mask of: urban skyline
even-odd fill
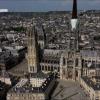
[[[5,13],[5,12],[0,13],[0,100],[100,100],[100,10],[87,10],[79,11],[79,7],[80,5],[78,0],[71,0],[71,11],[66,11],[68,10],[63,11],[59,11],[39,12],[10,12]],[[43,5],[39,4],[43,7],[44,3],[48,7],[45,3],[47,1],[52,2],[48,0],[42,0]],[[65,1],[63,5],[66,5]],[[28,8],[24,6],[24,8]]]

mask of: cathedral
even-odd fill
[[[57,49],[50,49],[46,48],[44,41],[38,41],[37,36],[38,38],[37,34],[38,34],[36,30],[37,30],[35,26],[33,24],[28,30],[28,51],[27,55],[28,67],[28,72],[31,73],[37,73],[41,71],[42,72],[48,74],[46,73],[52,72],[56,72],[58,73],[58,77],[63,80],[70,80],[77,81],[84,87],[91,97],[92,100],[95,100],[96,97],[100,98],[98,94],[96,94],[96,89],[97,91],[99,87],[98,84],[100,81],[100,79],[98,78],[100,75],[100,68],[97,66],[100,66],[100,55],[98,50],[80,50],[79,40],[80,38],[80,32],[79,21],[77,11],[77,0],[73,0],[73,4],[72,17],[70,20],[69,28],[70,36],[68,45],[68,49],[63,50]],[[91,86],[94,91],[92,91],[89,85],[93,84],[92,83],[94,84]],[[39,51],[40,48],[42,51],[42,55]],[[94,87],[97,87],[95,90]],[[88,79],[88,83],[87,81]],[[88,91],[87,89],[88,87]],[[44,37],[44,34],[43,35]],[[90,91],[92,92],[89,92]]]
[[[29,73],[36,73],[40,70],[45,73],[51,72],[53,71],[57,71],[60,79],[66,79],[79,80],[81,76],[82,72],[82,63],[81,58],[82,60],[79,50],[78,42],[79,34],[79,21],[77,15],[78,17],[77,12],[77,0],[75,0],[73,1],[73,5],[72,18],[70,20],[70,38],[69,47],[68,45],[69,49],[67,50],[52,50],[45,48],[43,48],[43,52],[40,62],[39,59],[38,49],[40,49],[38,45],[39,45],[40,41],[38,44],[36,37],[37,39],[36,35],[37,37],[37,32],[35,26],[30,27],[28,30],[28,52],[27,57],[28,65],[28,69]]]

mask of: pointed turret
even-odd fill
[[[77,29],[78,22],[77,13],[77,0],[73,0],[73,7],[72,14],[71,25],[71,29],[72,31]]]

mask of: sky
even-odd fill
[[[35,12],[39,11],[38,12],[44,11],[42,12],[49,11],[64,11],[71,10],[72,8],[72,0],[0,0],[0,9],[7,9],[12,12],[32,12],[30,11]],[[88,10],[92,9],[96,10],[94,9],[100,10],[100,0],[78,0],[78,9],[81,10]]]

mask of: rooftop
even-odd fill
[[[84,57],[100,57],[100,52],[97,50],[93,51],[95,50],[81,50],[80,52],[83,58]]]
[[[22,46],[6,46],[3,48],[10,50],[20,50],[26,48]]]
[[[44,74],[44,73],[40,71],[41,72],[35,73],[31,73],[30,76],[32,78],[42,78],[40,79],[44,78],[43,79],[48,77],[48,74]]]
[[[8,92],[11,93],[44,93],[48,87],[50,83],[51,82],[53,82],[51,81],[55,79],[54,74],[50,74],[46,79],[44,83],[41,83],[43,84],[39,87],[33,87],[31,83],[30,84],[30,79],[22,79],[18,84],[17,82],[16,86],[15,86]]]

